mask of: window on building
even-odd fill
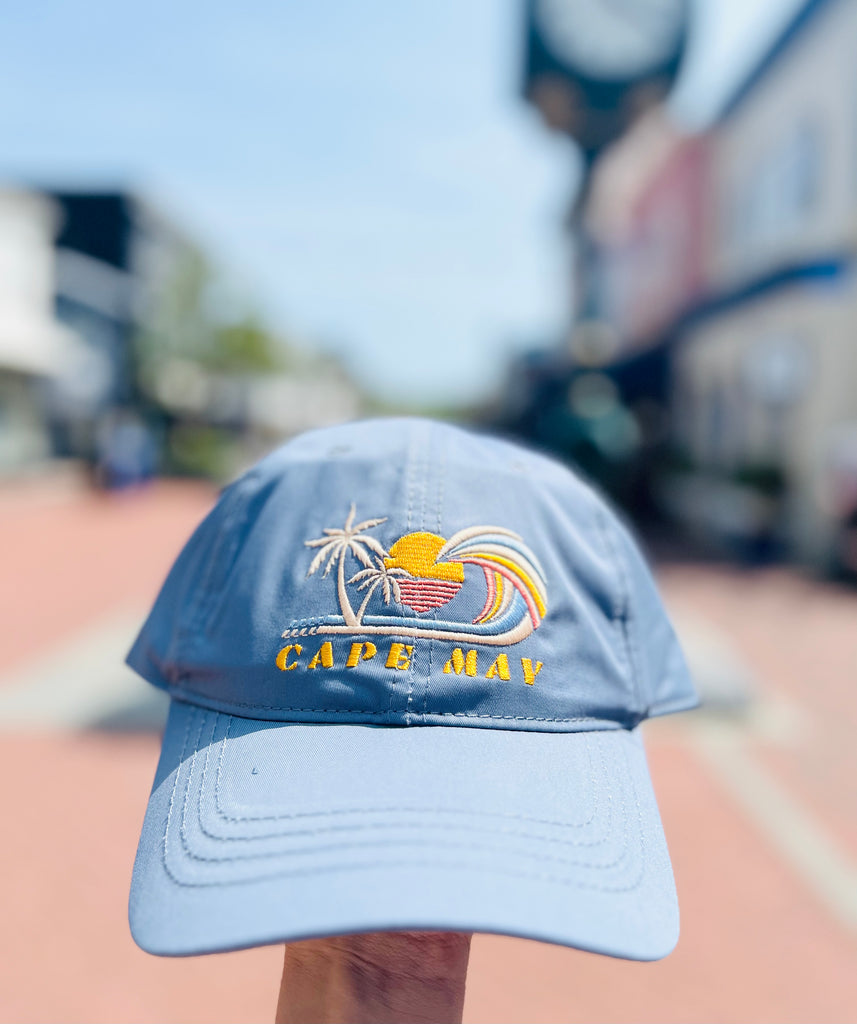
[[[733,247],[738,254],[752,254],[761,250],[768,250],[807,225],[808,220],[818,212],[823,187],[822,134],[816,121],[806,118],[789,127],[760,161],[748,169],[737,189],[731,217],[731,231]]]

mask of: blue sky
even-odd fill
[[[4,6],[0,54],[0,181],[99,187],[128,185],[150,196],[188,232],[202,241],[277,327],[309,344],[319,343],[342,354],[359,379],[385,397],[450,404],[483,395],[496,383],[512,350],[556,338],[566,320],[566,254],[559,221],[571,195],[576,164],[571,148],[547,133],[516,95],[520,22],[519,0],[387,0],[224,3],[218,0],[137,4],[55,1]],[[696,37],[675,102],[689,122],[701,123],[799,0],[698,0]]]

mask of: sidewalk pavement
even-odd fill
[[[682,908],[683,933],[675,954],[658,964],[635,964],[521,940],[490,936],[475,937],[465,1011],[466,1021],[840,1021],[857,1019],[857,745],[852,742],[857,723],[857,596],[777,569],[752,574],[724,568],[677,565],[661,567],[662,584],[710,709],[646,725],[651,767],[672,854]],[[159,747],[165,700],[121,665],[121,658],[172,559],[214,496],[199,485],[160,484],[140,494],[111,498],[69,488],[54,500],[0,497],[5,563],[0,611],[9,627],[0,646],[0,776],[7,825],[0,851],[4,913],[0,918],[0,959],[13,981],[0,997],[0,1021],[208,1021],[272,1019],[282,953],[279,947],[176,961],[148,957],[132,945],[124,910],[134,850]]]

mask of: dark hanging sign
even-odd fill
[[[687,0],[526,0],[524,94],[540,111],[549,126],[572,136],[590,158],[620,135],[640,111],[666,95],[678,72],[685,46],[688,17]]]

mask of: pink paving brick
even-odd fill
[[[121,604],[147,606],[153,599],[168,569],[189,534],[213,503],[214,491],[205,484],[161,483],[132,494],[105,495],[82,489],[71,491],[64,486],[54,502],[47,499],[43,489],[20,496],[0,493],[0,524],[3,570],[0,574],[0,622],[4,623],[0,645],[0,672],[8,672],[26,659],[38,656]]]
[[[781,568],[750,572],[722,567],[683,566],[662,568],[658,575],[668,601],[707,618],[722,630],[751,669],[764,696],[781,695],[791,701],[797,714],[796,733],[783,743],[770,738],[748,736],[758,758],[774,773],[785,789],[815,811],[857,864],[857,689],[857,591],[807,578]]]

